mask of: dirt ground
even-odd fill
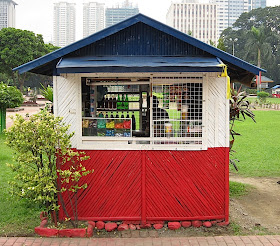
[[[263,228],[265,232],[266,231],[279,234],[280,230],[280,184],[276,183],[280,181],[280,177],[278,178],[272,178],[268,177],[264,178],[256,177],[257,178],[247,177],[241,177],[237,175],[230,174],[230,180],[247,184],[251,185],[252,189],[248,193],[248,194],[239,198],[230,199],[230,214],[231,220],[238,224],[246,230],[253,230],[257,227]]]

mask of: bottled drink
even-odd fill
[[[113,99],[111,95],[110,98],[108,100],[108,108],[111,108],[109,109],[113,108]]]
[[[124,118],[124,113],[122,112],[121,118]]]
[[[115,96],[113,96],[112,107],[114,109],[118,108],[117,107],[117,97]]]
[[[100,118],[104,118],[104,116],[102,112],[100,112],[98,116]]]
[[[109,106],[109,101],[108,96],[105,96],[104,104],[104,108],[108,108]]]
[[[125,94],[122,94],[122,109],[126,109],[125,106]]]
[[[134,111],[132,114],[132,118],[131,116],[132,120],[132,130],[135,130],[136,128],[136,120],[134,115]]]
[[[126,117],[127,119],[130,118],[129,115],[129,113],[127,113]]]
[[[129,106],[128,95],[126,94],[124,105],[124,109],[128,110],[129,108]]]
[[[113,112],[111,112],[110,118],[114,118]]]
[[[117,113],[115,117],[115,118],[119,118],[119,114]]]
[[[108,113],[106,112],[105,118],[108,118]]]
[[[117,100],[117,109],[121,109],[122,108],[122,104],[119,93],[118,95]]]

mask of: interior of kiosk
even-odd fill
[[[123,139],[128,144],[201,144],[202,140],[203,77],[193,77],[188,79],[168,78],[152,78],[115,78],[84,78],[82,81],[82,137],[93,137],[97,140]]]

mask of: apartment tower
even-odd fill
[[[258,8],[265,8],[266,6],[266,0],[213,0],[214,4],[215,2],[217,6],[217,12],[218,24],[217,28],[219,37],[223,30],[227,28],[232,26],[242,13],[251,11],[252,10]]]
[[[83,37],[86,37],[90,35],[103,29],[104,29],[105,25],[105,4],[103,3],[93,2],[83,3]]]
[[[53,38],[53,44],[60,47],[63,47],[74,42],[75,42],[76,20],[76,15],[75,4],[74,3],[62,2],[57,2],[59,3],[54,3],[54,24],[53,31],[54,29]]]
[[[122,21],[139,13],[139,8],[137,7],[133,7],[131,3],[127,0],[122,4],[124,5],[113,8],[108,8],[105,10],[106,26],[107,27],[111,26]]]
[[[209,44],[210,40],[217,43],[217,8],[216,4],[210,3],[201,3],[197,0],[184,0],[180,3],[172,3],[168,11],[166,18],[168,25],[184,33],[189,34],[198,39]]]
[[[10,0],[0,0],[0,30],[3,28],[11,27],[15,27],[15,6],[17,5],[14,1]]]

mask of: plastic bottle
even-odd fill
[[[109,118],[108,113],[106,111],[105,118]]]
[[[108,108],[112,109],[113,107],[113,99],[111,95],[108,100]]]
[[[117,109],[121,109],[122,105],[121,98],[120,100],[120,96],[118,93],[117,102]]]
[[[134,114],[134,112],[132,112],[132,118],[131,116],[132,120],[132,130],[135,130],[136,128],[136,120]]]
[[[124,118],[124,113],[122,112],[121,118]]]
[[[111,112],[110,118],[114,118],[113,112]]]
[[[117,113],[115,117],[115,118],[119,118],[119,114]]]
[[[124,109],[128,110],[129,108],[129,106],[128,95],[126,94],[124,105]]]
[[[122,107],[121,109],[126,109],[125,106],[125,94],[122,94],[122,105],[121,103]]]
[[[113,96],[112,108],[115,109],[117,108],[117,97],[115,96]]]
[[[127,119],[130,118],[129,113],[128,111],[126,117]]]
[[[104,104],[104,108],[106,108],[106,110],[109,106],[109,96],[105,96]]]

